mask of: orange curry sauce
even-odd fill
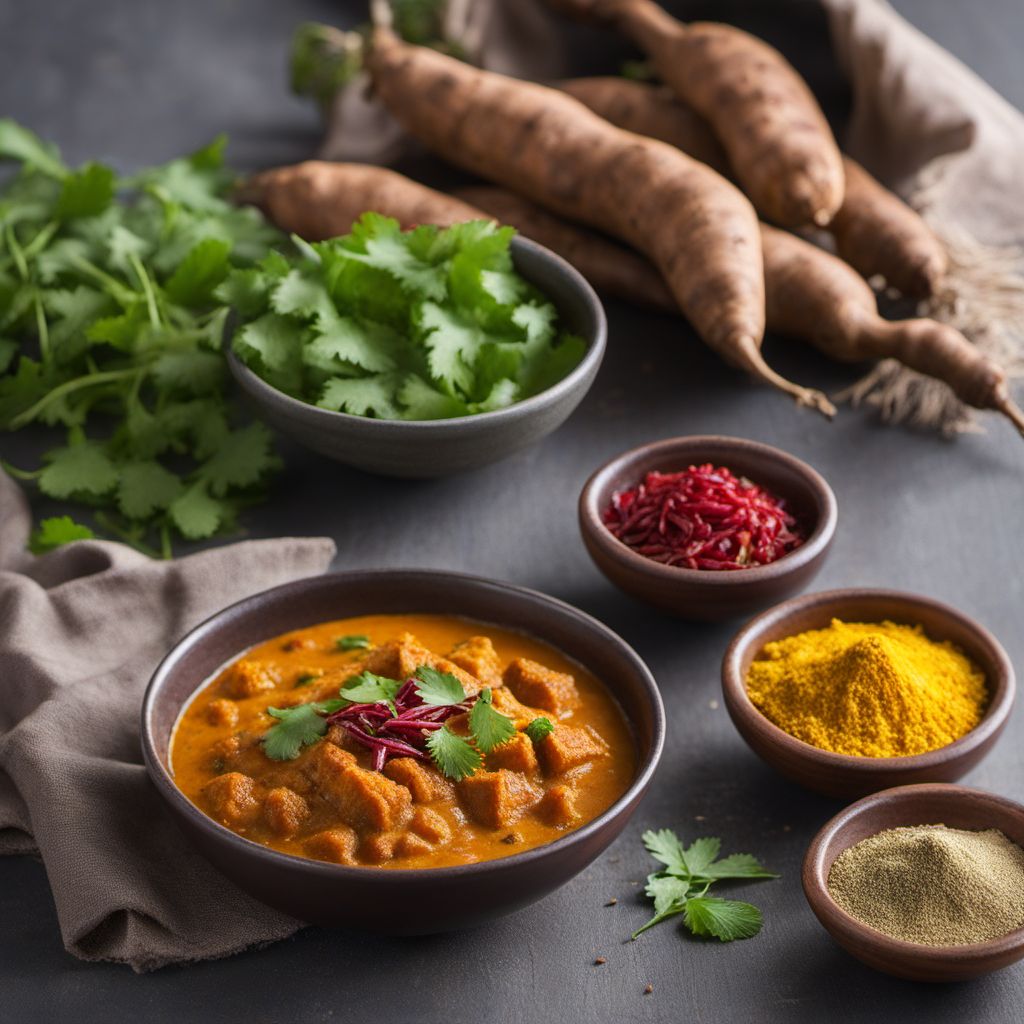
[[[420,868],[463,864],[502,857],[549,842],[599,815],[626,791],[636,772],[635,745],[620,709],[598,679],[556,650],[526,635],[458,618],[428,615],[374,615],[329,622],[279,636],[249,650],[200,689],[182,715],[172,739],[172,769],[177,786],[201,810],[238,834],[281,852],[344,864]],[[518,731],[539,716],[555,724],[553,733],[536,743],[522,732],[486,756],[484,768],[457,784],[445,778],[433,764],[406,757],[388,759],[383,772],[372,771],[370,751],[354,742],[337,724],[291,761],[273,761],[264,752],[259,740],[274,722],[265,709],[336,698],[341,684],[364,670],[403,681],[423,664],[457,675],[469,695],[491,686],[494,708],[514,720]],[[369,650],[340,651],[335,640],[346,635],[366,635],[373,646]]]

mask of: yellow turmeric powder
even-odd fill
[[[884,757],[913,755],[940,748],[963,736],[978,724],[988,698],[984,674],[953,643],[930,641],[922,627],[891,623],[847,623],[834,619],[829,627],[806,632],[767,644],[747,673],[747,691],[753,703],[768,719],[791,735],[821,749],[849,755]]]

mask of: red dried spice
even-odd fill
[[[643,556],[666,565],[705,570],[734,570],[769,564],[798,547],[806,538],[793,516],[786,510],[784,501],[745,478],[737,478],[728,468],[705,464],[674,473],[649,472],[638,486],[616,492],[602,516],[604,524],[615,537]]]

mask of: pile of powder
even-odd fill
[[[1024,925],[1024,850],[998,830],[968,831],[937,825],[894,828],[879,833],[842,852],[833,864],[828,879],[828,891],[839,906],[856,919],[893,938],[931,946],[970,944],[1004,935]]]
[[[769,643],[748,670],[746,685],[751,701],[770,720],[791,735],[818,748],[843,754],[873,757],[909,756],[940,748],[963,736],[979,723],[987,700],[984,674],[954,644],[929,640],[921,627],[891,623],[847,623],[834,619],[828,628],[809,631]]]

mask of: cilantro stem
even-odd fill
[[[37,329],[41,358],[44,364],[49,362],[50,358],[50,347],[49,340],[48,325],[40,297],[38,291],[34,297],[33,304],[34,304]]]
[[[150,323],[155,327],[160,327],[162,323],[155,292],[150,278],[137,254],[131,251],[128,255],[128,259],[139,281],[145,295]]]
[[[136,292],[82,257],[75,255],[69,256],[69,262],[78,269],[101,283],[112,297],[124,308],[128,308],[136,299]]]
[[[63,383],[54,388],[32,406],[11,419],[9,428],[15,430],[29,423],[38,416],[40,412],[56,399],[83,388],[124,380],[136,374],[145,374],[146,369],[133,368],[88,374]]]
[[[9,475],[17,479],[28,482],[34,481],[39,478],[44,470],[40,469],[34,471],[22,470],[5,461],[0,460],[0,467]]]
[[[168,560],[172,559],[173,555],[169,525],[165,521],[160,528],[161,550],[161,555],[164,560]]]
[[[24,253],[18,241],[11,223],[7,223],[5,227],[5,236],[8,248],[14,261],[19,274],[23,281],[27,281],[29,277],[28,268]]]
[[[43,227],[23,249],[23,254],[26,260],[34,258],[42,249],[46,247],[60,226],[59,221],[52,220]]]
[[[103,511],[97,511],[94,516],[96,522],[108,532],[114,535],[120,540],[141,553],[153,559],[159,559],[168,557],[142,541],[134,534],[117,523],[113,518]]]

